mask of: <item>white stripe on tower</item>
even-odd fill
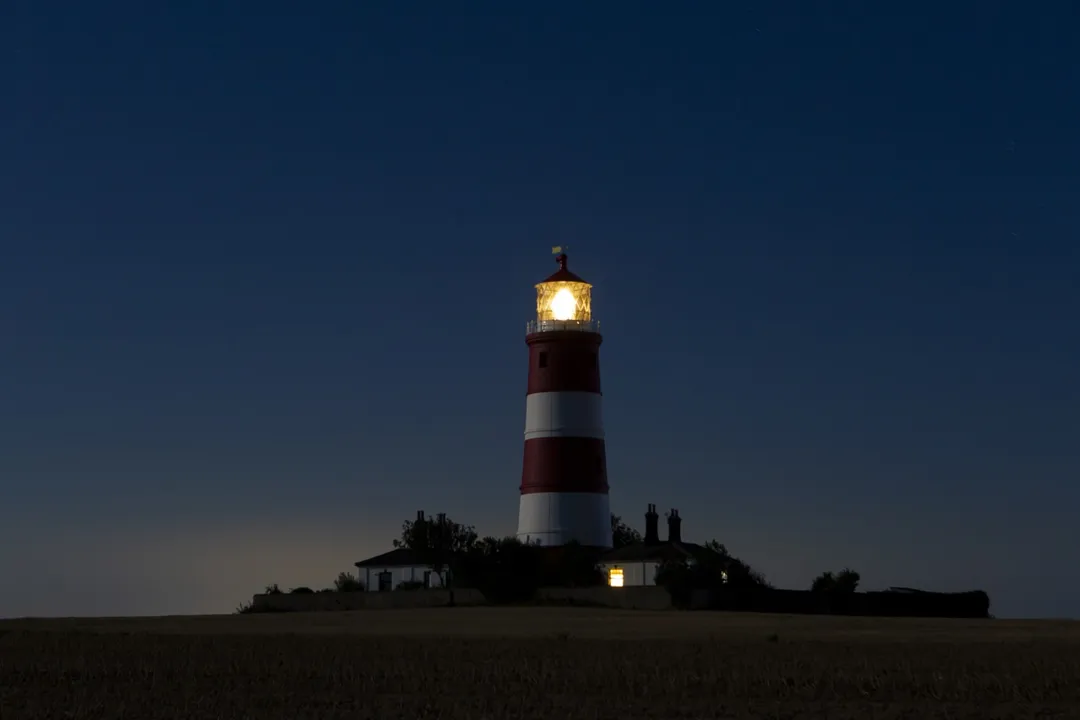
[[[554,391],[527,394],[525,439],[563,437],[578,437],[604,439],[602,416],[602,397],[599,393],[576,391]]]

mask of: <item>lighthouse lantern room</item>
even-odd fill
[[[536,319],[527,324],[526,338],[529,354],[524,457],[519,506],[518,538],[550,547],[575,542],[587,547],[611,547],[611,533],[598,352],[602,341],[598,322],[592,318],[591,285],[567,269],[567,256],[560,247],[553,249],[560,269],[536,286],[537,299]]]
[[[591,285],[566,269],[566,254],[560,254],[560,270],[544,281],[536,285],[537,295],[537,318],[531,330],[550,329],[599,329],[592,321],[591,304]]]

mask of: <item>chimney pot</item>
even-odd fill
[[[678,510],[673,508],[668,515],[668,542],[681,542],[681,518],[679,515]]]
[[[644,544],[651,545],[659,544],[658,521],[658,516],[655,509],[656,505],[650,503],[647,507],[647,511],[645,517],[645,534],[643,540]]]

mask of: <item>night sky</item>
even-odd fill
[[[402,522],[422,507],[499,536],[515,532],[528,364],[523,329],[535,311],[533,285],[556,269],[550,246],[569,246],[570,268],[594,284],[594,312],[605,334],[601,355],[612,509],[640,526],[647,502],[680,509],[687,540],[717,539],[781,587],[806,587],[821,570],[856,567],[866,588],[986,589],[999,616],[1079,616],[1080,317],[1080,10],[1071,3],[835,3],[285,2],[13,0],[0,7],[0,616],[228,612],[267,584],[325,586],[354,562],[388,549]]]

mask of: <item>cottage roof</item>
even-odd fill
[[[371,567],[397,567],[426,566],[426,563],[420,561],[417,555],[413,550],[406,548],[398,548],[354,563],[355,566],[360,568]]]

